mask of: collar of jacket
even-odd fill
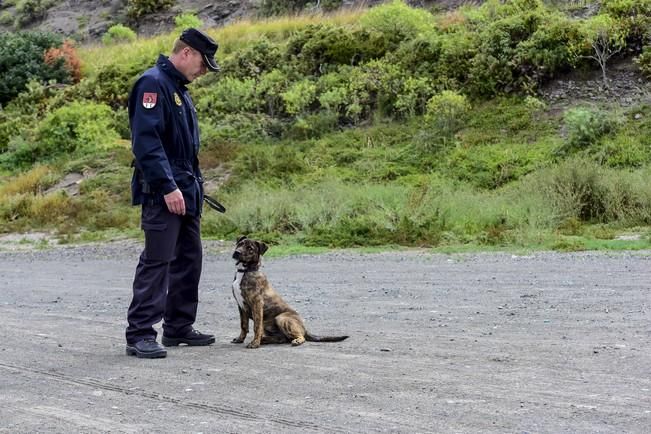
[[[171,62],[167,56],[160,54],[157,62],[157,66],[164,72],[168,75],[176,82],[181,86],[185,87],[186,85],[190,83],[181,72],[179,72]]]

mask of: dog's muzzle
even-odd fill
[[[232,256],[233,259],[238,260],[239,260],[241,256],[240,252],[236,251],[235,251]]]

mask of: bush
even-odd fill
[[[105,45],[111,45],[115,44],[135,41],[137,37],[135,32],[131,29],[121,24],[117,24],[110,27],[107,31],[102,37],[102,43]]]
[[[604,111],[582,107],[577,107],[568,110],[565,114],[564,118],[564,122],[568,138],[567,142],[570,148],[584,148],[596,143],[602,137],[615,129],[617,122],[610,114]]]
[[[20,0],[16,6],[16,27],[20,28],[31,23],[42,19],[47,15],[47,11],[52,5],[54,1],[48,0]]]
[[[72,155],[78,152],[92,153],[109,147],[115,144],[119,136],[115,130],[111,128],[113,117],[111,109],[107,106],[102,104],[75,102],[58,109],[49,114],[38,127],[33,137],[27,138],[18,138],[10,143],[8,152],[2,156],[2,163],[8,167],[29,165],[35,162],[52,160],[62,155]]]
[[[426,77],[417,77],[419,78],[408,77],[404,82],[401,90],[395,102],[395,112],[399,115],[406,118],[425,113],[428,101],[430,101],[434,91],[430,79]]]
[[[200,96],[197,100],[197,109],[206,112],[213,118],[219,117],[219,114],[228,113],[244,113],[254,111],[260,105],[256,95],[256,84],[254,80],[250,79],[237,79],[229,77],[225,77],[210,88],[202,89]]]
[[[643,174],[626,174],[602,168],[590,160],[573,158],[554,168],[546,169],[534,175],[528,182],[531,189],[536,195],[541,194],[541,200],[555,212],[557,225],[562,225],[573,219],[583,222],[594,222],[605,223],[628,220],[634,224],[648,224],[651,213],[650,190]]]
[[[371,32],[364,30],[354,30],[348,27],[321,24],[317,25],[310,25],[297,32],[289,39],[286,51],[286,58],[294,64],[299,73],[306,75],[322,75],[334,69],[339,65],[358,65],[370,60],[382,57],[387,51],[387,37],[377,32]]]
[[[286,112],[292,115],[300,114],[306,111],[315,100],[316,92],[316,85],[311,81],[306,79],[295,83],[286,91],[281,94],[281,95],[285,105]]]
[[[104,103],[114,108],[126,107],[129,93],[138,76],[147,68],[148,63],[140,63],[137,59],[132,63],[125,64],[121,63],[109,64],[100,69],[96,75],[82,81],[76,88],[76,90],[81,98],[91,99],[96,102]]]
[[[197,17],[195,13],[184,13],[175,17],[174,22],[175,20],[175,27],[177,31],[181,31],[188,28],[199,28],[203,26],[203,21]]]
[[[644,46],[642,53],[634,59],[635,62],[638,66],[640,70],[647,78],[651,78],[651,46],[646,45],[648,46]]]
[[[372,8],[360,18],[360,24],[363,29],[379,33],[386,37],[395,48],[400,42],[415,38],[421,33],[431,30],[434,22],[433,16],[427,11],[410,7],[403,0],[393,0],[385,4]]]
[[[11,13],[7,11],[3,11],[0,15],[0,24],[6,26],[7,26],[11,25],[14,21],[14,19]]]
[[[259,8],[259,14],[264,17],[279,15],[283,15],[292,14],[301,11],[311,0],[261,0]]]
[[[445,37],[431,32],[424,35],[420,35],[414,39],[401,44],[396,53],[391,58],[405,69],[411,71],[417,76],[430,75],[435,76],[440,62],[442,50],[442,41]]]
[[[77,84],[81,79],[81,61],[79,58],[73,42],[70,40],[66,40],[60,48],[56,47],[48,49],[45,54],[44,60],[47,65],[54,67],[62,61],[65,68],[67,70],[72,82]]]
[[[450,140],[461,128],[464,124],[471,107],[466,97],[455,92],[449,91],[445,91],[432,97],[428,102],[425,118],[431,127],[441,134],[444,140]]]
[[[374,96],[371,91],[368,74],[359,68],[345,67],[341,67],[338,72],[329,74],[320,78],[317,84],[318,100],[321,106],[329,113],[340,115],[340,122],[356,124],[362,120],[368,118],[373,107]]]
[[[127,0],[127,16],[133,20],[137,20],[142,17],[149,14],[165,10],[171,7],[176,2],[173,0]]]
[[[651,0],[604,0],[601,4],[601,12],[606,14],[620,21],[623,25],[627,41],[633,50],[637,51],[641,50],[644,43],[649,37],[648,30],[651,23]]]
[[[266,38],[262,37],[252,44],[238,51],[224,60],[221,65],[224,74],[238,78],[255,78],[260,76],[275,69],[281,65],[282,55],[281,51],[278,45],[271,42]]]
[[[17,33],[0,33],[0,105],[4,105],[24,90],[30,80],[36,80],[42,83],[46,83],[53,80],[60,83],[70,83],[72,78],[63,58],[51,65],[45,63],[44,54],[48,49],[61,46],[62,38],[52,33],[36,32],[19,32]]]
[[[266,114],[270,116],[279,116],[283,114],[284,108],[283,93],[287,91],[289,85],[290,85],[288,77],[278,69],[274,69],[274,70],[261,76],[258,84],[256,90],[257,95],[259,99],[263,104],[263,109]]]

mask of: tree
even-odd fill
[[[0,105],[4,105],[24,90],[31,79],[44,83],[54,80],[59,83],[68,83],[72,81],[70,73],[66,68],[66,59],[61,57],[49,64],[45,62],[45,53],[49,48],[61,47],[63,38],[52,33],[40,32],[18,32],[14,33],[0,32]]]
[[[608,88],[607,69],[607,64],[610,58],[622,50],[626,45],[626,33],[620,21],[613,18],[607,14],[600,14],[587,19],[581,26],[581,33],[580,46],[575,48],[578,53],[578,57],[592,59],[596,61],[601,68],[604,86]],[[582,53],[591,52],[588,56]]]

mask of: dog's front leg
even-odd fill
[[[248,333],[249,325],[249,320],[248,313],[238,306],[239,313],[240,317],[240,329],[241,327],[240,335],[236,338],[232,340],[232,343],[243,343]]]
[[[254,337],[252,341],[247,345],[247,348],[257,348],[260,346],[264,330],[263,315],[263,310],[264,304],[261,296],[252,303],[251,310],[253,321],[254,333]]]

